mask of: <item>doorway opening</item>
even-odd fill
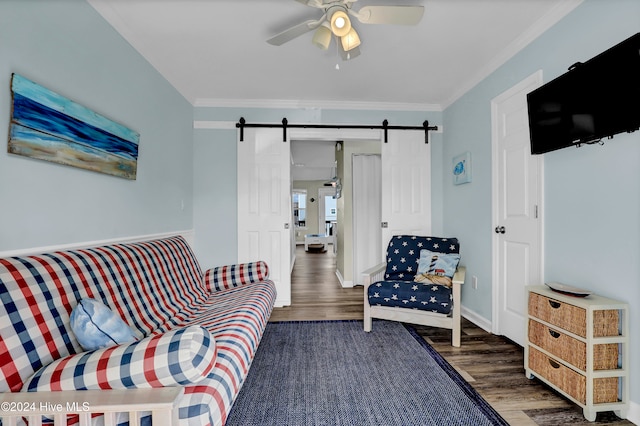
[[[337,246],[336,242],[337,234],[337,200],[335,196],[335,189],[326,187],[322,187],[318,189],[318,226],[319,234],[324,234],[327,238],[328,243],[332,245],[331,250],[335,255],[337,252]]]
[[[292,163],[292,141],[305,141],[317,144],[326,141],[332,144],[338,161],[340,154],[345,168],[344,176],[350,176],[350,159],[352,154],[358,152],[374,153],[372,148],[382,155],[382,178],[383,220],[381,224],[383,239],[388,241],[391,235],[406,233],[429,233],[431,228],[430,171],[430,145],[425,143],[424,136],[417,132],[388,132],[388,143],[382,143],[384,134],[379,130],[354,128],[324,128],[320,129],[292,128],[283,144],[281,130],[262,128],[245,128],[244,143],[239,143],[237,152],[238,242],[238,260],[261,258],[267,262],[278,293],[276,306],[287,306],[291,304],[291,274],[295,255],[292,247],[295,235],[292,219],[291,195],[292,191],[291,172],[297,168]],[[337,212],[338,218],[336,274],[344,274],[340,281],[343,287],[353,286],[351,257],[352,252],[351,215],[341,205],[348,196],[339,198]],[[350,184],[342,182],[342,193],[350,192]],[[348,144],[340,151],[337,142],[346,140]],[[305,222],[310,223],[308,215]]]
[[[336,193],[336,186],[331,186],[336,178],[336,141],[328,140],[291,140],[291,178],[294,230],[293,241],[294,247],[304,245],[305,249],[318,247],[321,253],[329,250],[335,253],[335,242],[337,218],[337,208],[334,197]],[[295,261],[296,253],[294,249],[292,259]]]

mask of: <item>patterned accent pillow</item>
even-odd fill
[[[129,326],[116,314],[101,302],[90,298],[83,298],[72,311],[70,318],[72,330],[81,346],[86,351],[90,351],[137,340],[136,336]]]
[[[420,251],[420,258],[417,273],[413,281],[419,282],[439,284],[448,286],[452,286],[452,278],[457,268],[460,258],[459,253],[444,253],[434,252],[424,249]]]
[[[210,291],[217,291],[229,289],[237,287],[241,285],[267,280],[269,276],[269,269],[267,263],[263,261],[251,262],[233,265],[219,266],[206,271],[204,277],[204,282]]]
[[[215,339],[209,331],[198,324],[150,336],[134,342],[83,353],[73,354],[60,358],[41,368],[27,380],[22,389],[23,392],[103,389],[152,388],[167,386],[188,385],[202,381],[213,371],[217,358],[217,347]]]

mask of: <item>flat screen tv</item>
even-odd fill
[[[640,32],[585,62],[572,65],[569,71],[528,94],[527,98],[531,149],[532,154],[540,154],[575,145],[595,143],[623,132],[631,132],[640,129]]]

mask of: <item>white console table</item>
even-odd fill
[[[333,242],[333,236],[329,235],[321,234],[305,234],[305,251],[308,251],[309,245],[314,244],[322,244],[325,246],[332,242]]]

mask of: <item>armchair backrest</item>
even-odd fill
[[[420,251],[424,249],[434,252],[443,253],[459,253],[459,241],[455,238],[446,238],[426,236],[400,235],[392,237],[387,248],[386,257],[386,267],[384,279],[388,281],[413,281],[418,269],[420,257]]]

